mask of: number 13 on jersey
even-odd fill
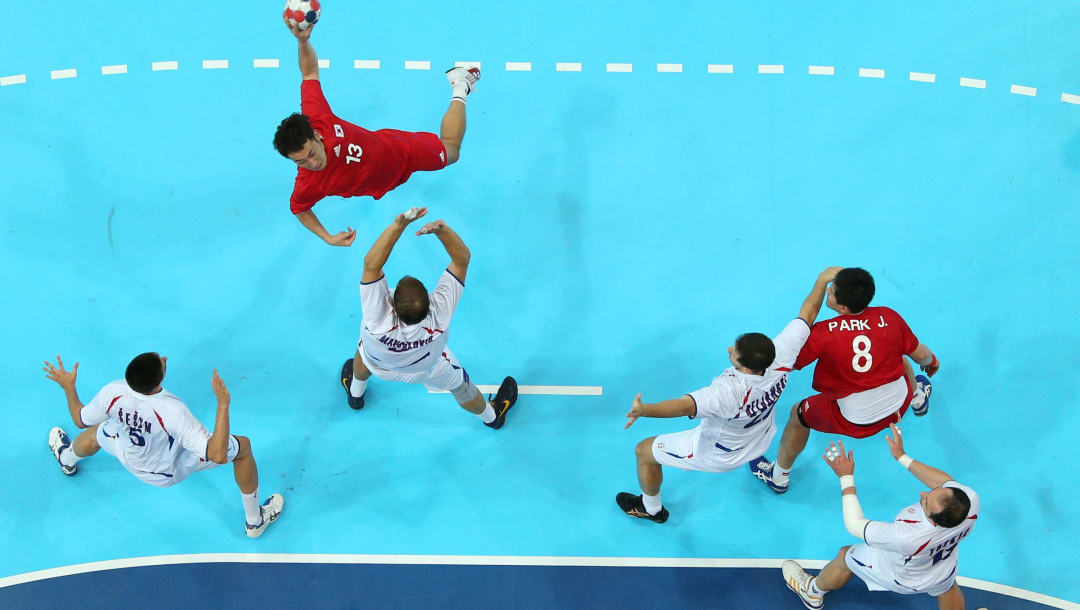
[[[350,143],[347,149],[347,159],[346,163],[348,164],[352,162],[360,162],[362,154],[362,148],[358,145]]]

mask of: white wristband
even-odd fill
[[[903,455],[896,459],[900,464],[902,466],[906,469],[910,469],[910,465],[914,460],[904,453]]]
[[[840,478],[840,482],[842,491],[855,486],[854,479],[853,475],[842,475]]]

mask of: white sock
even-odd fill
[[[813,596],[818,597],[822,597],[827,592],[818,588],[817,583],[817,578],[815,577],[810,580],[808,588],[808,593]]]
[[[247,524],[253,526],[261,525],[263,520],[261,510],[258,499],[258,487],[256,490],[250,494],[241,493],[241,496]]]
[[[914,390],[912,399],[910,403],[910,407],[914,409],[915,408],[920,408],[925,401],[925,393],[920,386],[916,386],[915,390]]]
[[[484,423],[489,423],[493,422],[497,418],[491,402],[485,404],[485,409],[482,413],[478,415]]]
[[[775,462],[772,475],[772,480],[776,483],[783,484],[788,482],[791,469],[783,469]]]
[[[463,82],[459,82],[459,83],[452,85],[452,100],[459,100],[463,105],[466,104],[467,96],[469,92],[469,86]]]
[[[74,451],[71,445],[62,449],[59,455],[59,459],[62,465],[70,467],[73,466],[83,459],[86,456],[78,456]]]
[[[352,396],[358,398],[362,396],[366,390],[367,380],[362,380],[358,379],[354,376],[351,382],[349,391]]]
[[[651,515],[657,514],[662,508],[662,504],[659,492],[654,496],[642,493],[642,496],[645,509]]]

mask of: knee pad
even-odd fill
[[[459,386],[451,391],[452,394],[459,404],[462,404],[471,400],[480,393],[478,389],[471,381],[466,380]]]

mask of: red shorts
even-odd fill
[[[810,429],[822,432],[839,434],[855,438],[863,438],[872,436],[887,428],[893,423],[898,423],[909,407],[913,394],[913,388],[908,380],[908,394],[904,404],[894,413],[877,422],[866,424],[855,424],[845,419],[841,411],[835,396],[831,394],[818,394],[804,399],[799,405],[798,415],[801,423]]]
[[[384,140],[390,142],[405,153],[407,161],[395,186],[399,186],[408,180],[415,171],[436,171],[446,167],[446,150],[444,144],[437,135],[427,132],[413,132],[385,129],[375,132]]]

